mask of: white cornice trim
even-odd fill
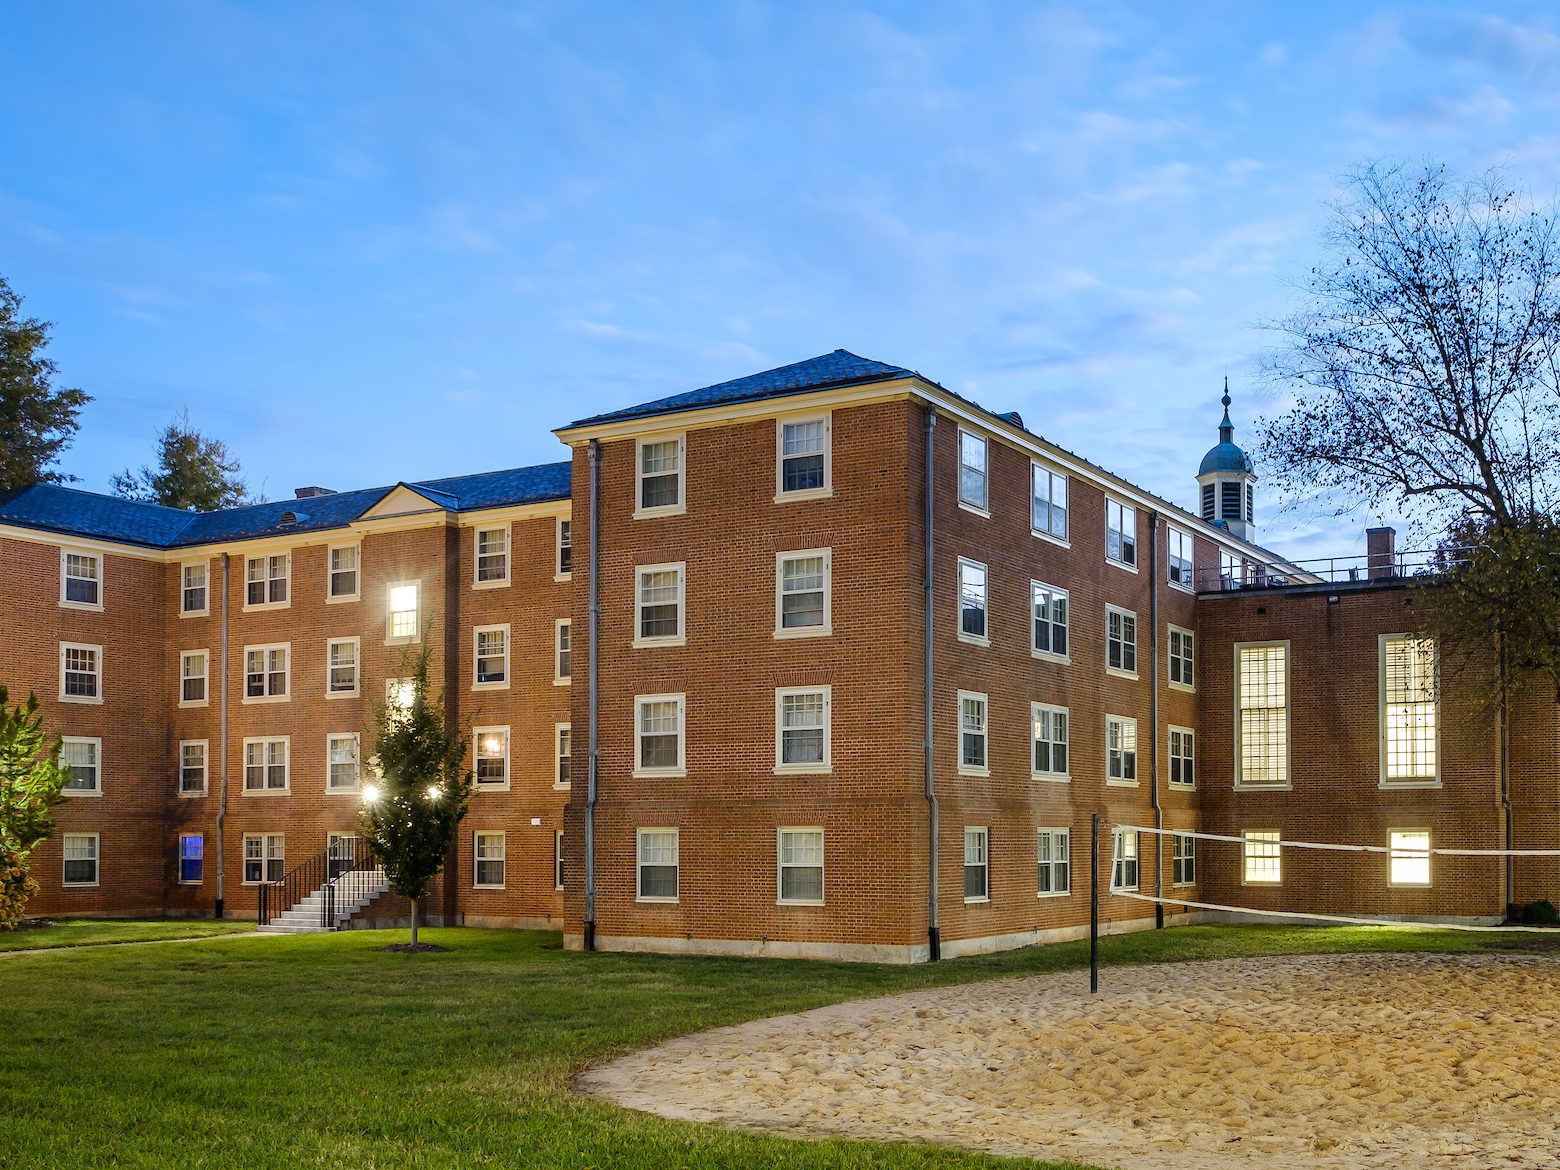
[[[0,538],[58,547],[65,546],[155,562],[165,562],[170,559],[166,550],[147,548],[142,546],[83,536],[63,531],[45,530],[9,525],[0,525]]]

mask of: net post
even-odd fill
[[[1100,816],[1096,812],[1092,815],[1091,830],[1091,906],[1090,929],[1090,993],[1095,994],[1098,990],[1099,920],[1099,887],[1098,876]]]

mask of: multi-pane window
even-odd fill
[[[782,903],[797,903],[820,904],[824,901],[824,831],[819,828],[782,828],[777,831],[778,901]]]
[[[388,678],[385,683],[386,707],[395,715],[401,715],[411,712],[416,700],[416,683],[414,678]]]
[[[1425,829],[1394,829],[1389,831],[1390,884],[1396,886],[1428,886],[1430,882],[1430,832]]]
[[[560,724],[555,726],[555,784],[560,787],[566,787],[571,784],[572,774],[572,730],[570,724]]]
[[[1437,746],[1437,691],[1435,642],[1431,638],[1406,635],[1385,635],[1381,636],[1382,744],[1382,783],[1428,783],[1436,780],[1438,773]]]
[[[1238,786],[1283,786],[1289,783],[1289,753],[1287,644],[1243,644],[1237,648],[1236,753]]]
[[[475,781],[477,785],[489,787],[506,787],[509,782],[509,744],[510,732],[508,726],[475,728],[472,733],[475,746]]]
[[[359,597],[359,572],[360,550],[358,545],[335,546],[329,549],[329,575],[328,598],[333,600],[352,599]]]
[[[1070,831],[1064,828],[1039,828],[1037,832],[1037,893],[1041,896],[1065,894],[1070,891]]]
[[[1195,839],[1190,835],[1172,834],[1172,876],[1174,885],[1187,885],[1194,884],[1196,880],[1195,857]]]
[[[679,644],[684,640],[683,614],[685,565],[678,563],[639,567],[636,572],[636,645]]]
[[[572,629],[570,620],[565,619],[555,622],[555,682],[568,682],[572,676]]]
[[[960,730],[960,771],[984,773],[987,767],[987,695],[961,691],[958,695]]]
[[[958,558],[960,620],[959,635],[962,639],[984,642],[987,638],[987,570],[985,564]]]
[[[1113,856],[1111,888],[1121,890],[1136,890],[1139,884],[1139,835],[1136,830],[1115,829],[1113,833]]]
[[[1032,652],[1064,658],[1068,656],[1068,595],[1065,590],[1038,582],[1032,582],[1033,629],[1032,634]]]
[[[99,882],[99,834],[64,834],[62,839],[63,853],[63,884],[67,886],[96,886]]]
[[[510,626],[477,627],[474,632],[474,687],[479,688],[508,687],[509,641]]]
[[[1195,686],[1194,661],[1194,637],[1193,632],[1170,625],[1168,629],[1168,639],[1169,681],[1172,686],[1190,689]]]
[[[1127,566],[1136,566],[1136,508],[1108,498],[1106,504],[1106,551],[1108,559]]]
[[[1278,884],[1281,880],[1281,848],[1279,831],[1248,830],[1243,833],[1243,877],[1245,882],[1251,884]]]
[[[1065,777],[1068,773],[1068,732],[1069,714],[1067,709],[1039,704],[1031,704],[1032,740],[1032,770],[1035,774],[1051,777]]]
[[[683,713],[684,701],[682,695],[639,696],[636,700],[637,745],[637,771],[659,773],[678,772],[683,768]]]
[[[329,791],[346,791],[358,789],[359,784],[359,736],[354,733],[331,734],[327,738],[327,783]]]
[[[182,741],[179,746],[180,751],[179,778],[179,791],[181,795],[203,795],[207,789],[207,741]]]
[[[1171,727],[1169,731],[1169,760],[1170,764],[1169,783],[1174,786],[1193,787],[1195,780],[1194,747],[1194,732],[1190,729]]]
[[[203,835],[195,834],[186,834],[179,837],[179,880],[181,884],[200,884],[203,876]]]
[[[679,894],[679,835],[677,829],[657,828],[653,829],[639,829],[637,833],[637,898],[642,901],[677,901]]]
[[[1171,584],[1190,589],[1194,585],[1193,570],[1193,544],[1191,535],[1173,527],[1168,527],[1167,534],[1168,578]]]
[[[414,641],[418,639],[420,626],[419,597],[419,585],[413,581],[390,585],[388,592],[387,641]]]
[[[181,612],[187,614],[197,614],[206,612],[208,608],[207,594],[208,586],[208,564],[204,562],[182,565]]]
[[[1136,674],[1136,617],[1134,613],[1107,605],[1107,668],[1130,674]]]
[[[806,550],[798,552],[779,554],[777,558],[776,635],[781,636],[829,632],[830,623],[829,590],[830,550]]]
[[[982,510],[988,507],[988,473],[987,469],[988,449],[987,440],[970,432],[959,430],[959,499],[960,503]]]
[[[273,699],[286,698],[289,692],[289,644],[245,648],[245,699]]]
[[[505,834],[501,832],[475,832],[474,837],[474,883],[476,887],[501,888],[505,885]]]
[[[60,765],[70,771],[70,779],[65,783],[63,791],[69,793],[101,794],[101,738],[63,737],[61,742]]]
[[[829,720],[830,687],[810,688],[782,688],[776,690],[777,746],[776,769],[783,771],[826,771],[830,765]]]
[[[61,643],[61,678],[60,697],[63,701],[80,702],[101,702],[101,672],[102,652],[100,646]]]
[[[1245,583],[1247,575],[1247,563],[1244,559],[1222,549],[1219,554],[1220,564],[1220,589],[1227,590],[1241,588]]]
[[[560,577],[567,576],[572,573],[572,523],[570,519],[560,518],[557,523],[557,538],[556,542],[557,554],[556,575]]]
[[[477,529],[475,536],[475,580],[477,585],[501,583],[509,579],[510,528],[506,526],[490,529]]]
[[[565,873],[564,850],[564,834],[562,830],[554,830],[554,867],[555,889],[560,890],[564,889]]]
[[[638,510],[642,512],[680,507],[683,503],[682,487],[683,441],[679,436],[655,441],[640,441],[638,448]]]
[[[62,570],[62,585],[61,602],[68,606],[100,609],[102,605],[101,583],[102,559],[98,554],[62,550],[61,560]]]
[[[246,607],[287,604],[289,594],[290,555],[285,553],[275,555],[250,557],[246,561]]]
[[[329,640],[327,648],[328,670],[328,695],[355,695],[359,691],[358,669],[359,642],[357,638]]]
[[[779,475],[778,494],[782,496],[794,493],[825,493],[829,488],[829,418],[779,422]]]
[[[243,839],[244,855],[243,881],[248,884],[281,881],[285,875],[285,843],[283,834],[246,834]]]
[[[181,652],[181,680],[180,701],[181,705],[191,705],[206,704],[207,698],[208,653],[204,650]]]
[[[1136,768],[1137,758],[1137,724],[1135,719],[1115,716],[1106,716],[1107,763],[1107,783],[1112,782],[1135,784],[1137,780]]]
[[[964,895],[966,901],[985,901],[989,895],[989,873],[988,832],[985,827],[966,827],[964,833]]]
[[[285,791],[289,788],[288,766],[289,744],[286,738],[246,740],[244,744],[245,778],[244,785],[246,791]]]
[[[1061,540],[1066,540],[1068,531],[1068,482],[1065,476],[1034,463],[1032,467],[1032,531],[1046,534]]]

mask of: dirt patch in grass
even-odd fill
[[[61,925],[60,921],[44,917],[32,917],[21,920],[12,926],[8,928],[11,932],[17,932]]]
[[[453,949],[429,943],[403,943],[388,945],[378,949],[382,952],[413,954],[430,953],[448,953]]]
[[[1534,952],[1560,952],[1560,928],[1554,935],[1540,935],[1504,936],[1480,941],[1485,949],[1498,950]]]

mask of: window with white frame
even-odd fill
[[[1113,856],[1111,886],[1113,890],[1136,890],[1139,885],[1139,835],[1136,830],[1114,829],[1113,834]]]
[[[554,868],[555,890],[563,890],[565,881],[564,840],[564,830],[554,830]]]
[[[634,646],[680,645],[685,643],[683,615],[684,599],[685,563],[639,566],[636,570],[636,613]]]
[[[1038,582],[1032,582],[1033,629],[1032,634],[1032,653],[1066,659],[1069,654],[1068,629],[1068,594],[1066,590]]]
[[[510,578],[510,529],[508,525],[475,531],[475,586],[480,587],[507,583]]]
[[[673,828],[642,828],[637,831],[637,901],[676,902],[679,896],[679,831]]]
[[[245,701],[281,700],[289,696],[290,644],[283,644],[245,647]]]
[[[359,694],[358,660],[359,656],[359,638],[353,638],[333,639],[327,642],[327,694],[331,696],[347,696]]]
[[[1247,830],[1242,833],[1243,845],[1243,881],[1248,884],[1279,884],[1281,880],[1281,846],[1280,833],[1275,830]]]
[[[555,724],[555,787],[570,787],[572,780],[572,732],[570,723]]]
[[[67,702],[98,703],[102,701],[101,679],[102,665],[102,646],[67,643],[60,643],[60,700]]]
[[[59,761],[61,766],[69,770],[70,778],[63,787],[64,793],[101,795],[101,738],[62,736]]]
[[[830,770],[830,686],[797,688],[777,688],[775,693],[777,731],[776,772],[821,772]]]
[[[1169,783],[1173,786],[1189,788],[1193,787],[1195,782],[1194,743],[1194,732],[1190,729],[1171,726],[1168,731],[1170,772]]]
[[[499,626],[477,627],[474,631],[474,673],[473,690],[509,688],[509,642],[510,628],[508,624]]]
[[[75,550],[61,549],[61,604],[66,607],[99,610],[103,609],[101,588],[102,568],[102,558],[99,554]]]
[[[1109,560],[1128,567],[1136,567],[1136,509],[1112,499],[1106,498],[1106,555]]]
[[[207,790],[207,771],[208,741],[181,741],[179,745],[179,792],[181,796],[195,796],[204,795]]]
[[[964,831],[964,897],[966,902],[977,902],[989,900],[989,841],[987,827],[966,827]]]
[[[1433,638],[1403,634],[1380,635],[1381,715],[1381,776],[1383,784],[1433,784],[1438,778],[1438,734],[1436,650]]]
[[[387,592],[387,643],[404,643],[417,641],[420,633],[419,582],[401,582],[389,585]]]
[[[555,578],[569,577],[572,573],[572,520],[560,517],[557,522],[556,533],[556,555]]]
[[[778,892],[777,901],[782,904],[822,904],[824,900],[824,831],[820,828],[779,828],[777,832]]]
[[[1037,464],[1032,464],[1032,531],[1066,541],[1068,533],[1068,481],[1066,476]]]
[[[1172,834],[1172,876],[1174,885],[1191,885],[1196,883],[1195,854],[1195,838],[1188,835]]]
[[[988,444],[985,438],[961,429],[959,433],[959,503],[983,511],[988,508]]]
[[[1231,553],[1221,549],[1219,554],[1220,564],[1220,586],[1224,591],[1244,587],[1247,575],[1247,562]]]
[[[1289,785],[1288,669],[1287,642],[1237,645],[1236,697],[1237,787],[1283,787]]]
[[[1195,688],[1194,659],[1194,636],[1192,632],[1175,626],[1168,626],[1168,637],[1169,683],[1174,688],[1191,690]]]
[[[1174,527],[1167,527],[1168,580],[1173,585],[1188,589],[1194,588],[1193,541],[1191,535]]]
[[[289,787],[289,741],[286,737],[265,739],[245,739],[244,744],[244,786],[246,792],[286,792]]]
[[[285,875],[285,840],[283,834],[246,834],[243,839],[244,857],[243,880],[245,884],[256,884],[281,881]]]
[[[830,418],[825,416],[811,419],[778,421],[778,477],[777,498],[801,498],[828,494],[830,490]]]
[[[1389,833],[1389,881],[1392,886],[1427,886],[1431,885],[1430,866],[1430,833],[1428,829],[1391,829]]]
[[[1135,676],[1137,671],[1136,614],[1107,604],[1106,610],[1107,622],[1107,669]]]
[[[505,834],[501,832],[479,832],[474,832],[474,885],[478,888],[503,888],[505,884]]]
[[[289,598],[290,564],[290,553],[246,557],[246,593],[245,608],[287,605]]]
[[[201,884],[203,877],[203,834],[181,834],[179,840],[179,884]]]
[[[208,655],[206,650],[182,651],[180,657],[180,695],[179,702],[181,706],[202,706],[207,704]]]
[[[638,475],[637,514],[656,514],[684,508],[684,440],[682,435],[654,440],[639,440],[637,446]]]
[[[960,732],[960,753],[959,772],[981,775],[987,774],[987,695],[980,693],[960,691],[958,697]]]
[[[1070,890],[1070,830],[1063,828],[1039,828],[1037,832],[1037,895],[1042,896],[1066,895]]]
[[[98,834],[67,834],[62,835],[63,857],[63,885],[68,886],[97,886],[99,882],[99,864],[100,838]]]
[[[188,615],[205,614],[208,610],[208,562],[199,562],[181,565],[181,613]]]
[[[360,549],[358,545],[331,546],[328,550],[329,571],[328,578],[328,601],[355,600],[360,596],[359,587]]]
[[[959,629],[959,639],[984,644],[988,641],[987,628],[987,570],[985,565],[960,557],[958,561],[960,622]]]
[[[1107,762],[1107,783],[1128,784],[1135,785],[1137,781],[1136,765],[1137,761],[1137,721],[1131,718],[1106,715]]]
[[[1067,708],[1040,704],[1031,704],[1032,744],[1032,771],[1035,775],[1050,778],[1066,778],[1068,774],[1068,757],[1069,713]]]
[[[684,695],[636,696],[636,774],[681,774],[684,768]]]
[[[562,619],[555,622],[555,683],[566,683],[572,678],[572,628],[570,619]]]
[[[359,736],[355,733],[335,733],[327,736],[327,785],[329,792],[356,791],[360,784],[359,757]]]
[[[787,637],[829,633],[831,622],[830,588],[831,552],[827,548],[777,554],[776,566],[776,637]]]
[[[509,783],[510,730],[508,726],[474,727],[472,734],[476,749],[475,783],[480,787],[493,788],[506,788]]]

